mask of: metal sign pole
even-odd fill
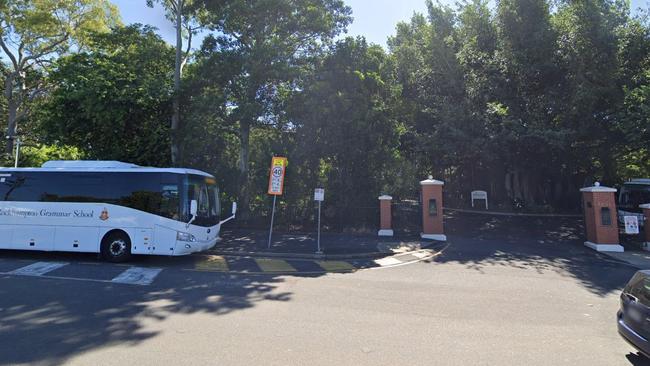
[[[19,157],[20,145],[20,138],[16,138],[16,144],[15,161],[15,168],[19,167],[18,166]]]
[[[317,244],[317,253],[320,254],[322,253],[320,243],[320,229],[321,223],[320,225],[321,217],[321,201],[318,201],[318,225]]]
[[[270,228],[269,232],[268,245],[268,249],[272,248],[271,247],[272,231],[273,230],[274,216],[277,195],[274,195],[273,202],[272,212]]]

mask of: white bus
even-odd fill
[[[151,168],[113,161],[50,161],[37,168],[0,168],[0,249],[101,253],[102,257],[113,262],[126,261],[134,254],[179,256],[209,249],[216,244],[222,224],[234,217],[237,205],[233,204],[232,216],[220,221],[219,191],[214,176],[198,170],[170,168]]]
[[[646,223],[644,222],[645,218],[642,210],[639,205],[650,203],[650,179],[632,179],[629,181],[624,183],[621,187],[618,199],[618,214],[619,224],[624,225],[624,216],[635,216],[638,218],[639,226],[643,227]]]

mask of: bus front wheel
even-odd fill
[[[102,242],[101,247],[101,253],[103,258],[111,262],[116,262],[116,263],[128,261],[131,257],[131,244],[130,239],[126,233],[118,231],[115,231],[107,235]]]

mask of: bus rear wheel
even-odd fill
[[[101,254],[104,259],[111,262],[118,263],[128,261],[131,257],[131,244],[130,239],[126,233],[117,231],[106,236],[102,242],[101,247]]]

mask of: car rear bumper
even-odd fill
[[[635,331],[628,326],[624,321],[620,310],[617,316],[618,331],[621,336],[636,349],[645,356],[650,358],[650,344],[647,339],[640,335]]]

